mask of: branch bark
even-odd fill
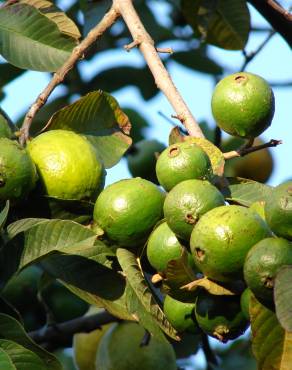
[[[270,24],[286,41],[291,48],[292,46],[292,14],[280,6],[276,1],[272,0],[248,0],[249,3],[253,5]]]
[[[156,85],[165,95],[174,109],[181,122],[183,123],[189,134],[189,135],[197,137],[204,137],[204,136],[197,122],[175,86],[169,74],[163,64],[154,45],[154,42],[144,27],[133,5],[132,0],[114,0],[114,4],[124,20],[133,38],[133,44],[137,45],[142,53],[155,80]]]
[[[29,335],[36,343],[40,344],[44,344],[52,350],[52,346],[55,349],[63,345],[71,345],[73,336],[74,334],[82,332],[90,332],[104,325],[109,323],[118,321],[118,318],[110,314],[106,310],[91,316],[85,316],[52,326],[48,326],[35,331],[30,332]]]
[[[28,140],[29,136],[29,130],[33,120],[36,114],[46,102],[49,97],[53,91],[64,79],[67,74],[73,67],[78,60],[82,58],[87,49],[115,22],[119,15],[114,6],[112,6],[102,19],[88,34],[79,45],[74,48],[70,56],[60,69],[55,72],[52,79],[43,91],[32,105],[26,115],[20,131],[20,136],[19,140],[22,145]]]
[[[283,143],[281,142],[283,141],[279,140],[272,139],[268,142],[260,145],[254,146],[244,147],[237,150],[232,151],[224,153],[224,159],[226,160],[238,157],[242,157],[251,153],[267,148],[271,147],[275,147]]]

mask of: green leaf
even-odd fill
[[[0,64],[0,87],[2,88],[7,84],[11,82],[25,72],[25,71],[14,66],[8,63],[4,63]]]
[[[7,354],[1,347],[0,352],[0,367],[1,369],[10,370],[16,370],[16,368],[13,363],[9,356],[8,352]]]
[[[47,220],[45,221],[37,219],[35,225],[31,227],[33,221],[29,220],[26,224],[19,222],[19,227],[25,228],[30,227],[23,232],[19,233],[2,248],[0,252],[0,272],[2,280],[9,278],[15,273],[31,263],[35,263],[49,254],[59,252],[79,254],[85,255],[90,248],[93,247],[96,241],[96,235],[90,230],[72,221],[60,220]],[[14,231],[15,234],[15,226]]]
[[[292,296],[292,266],[283,266],[279,271],[276,276],[275,280],[274,293],[274,298],[276,310],[276,314],[279,321],[283,328],[289,332],[292,332],[292,310],[291,306]]]
[[[127,281],[133,291],[137,297],[139,301],[144,307],[147,313],[151,314],[152,317],[155,322],[167,335],[174,339],[177,339],[177,334],[175,330],[168,321],[161,308],[157,303],[144,277],[141,272],[135,256],[132,252],[122,248],[117,248],[117,257],[120,264],[126,276]]]
[[[292,334],[284,330],[279,323],[275,314],[270,310],[258,302],[252,294],[250,304],[251,325],[252,333],[252,349],[257,361],[258,370],[288,370],[291,368],[292,358]]]
[[[7,200],[4,207],[0,213],[0,231],[2,230],[5,224],[7,219],[10,206],[10,204],[9,200]]]
[[[63,12],[51,2],[46,0],[20,0],[18,3],[31,5],[40,11],[40,13],[44,15],[56,24],[60,32],[73,38],[77,40],[81,37],[81,35],[78,28],[72,20]]]
[[[56,71],[69,57],[73,49],[76,45],[76,41],[66,35],[62,34],[55,23],[42,14],[35,7],[25,4],[14,3],[3,6],[0,10],[0,52],[4,58],[14,65],[20,68],[41,71]]]
[[[152,98],[157,95],[159,91],[148,68],[148,67],[139,68],[132,66],[120,66],[107,69],[101,72],[90,80],[88,88],[93,89],[97,86],[101,89],[107,91],[112,92],[123,88],[126,86],[136,86],[139,90],[144,100],[148,100]]]
[[[90,304],[107,309],[112,314],[120,319],[129,320],[136,320],[128,311],[126,305],[126,298],[125,291],[126,283],[124,278],[118,273],[106,266],[105,259],[108,259],[108,249],[104,246],[100,247],[96,246],[86,258],[74,255],[54,255],[47,258],[42,264],[45,269],[51,274],[62,281],[63,284],[75,294]]]
[[[208,0],[182,0],[182,11],[187,21],[193,28],[196,35],[200,35],[206,42],[225,49],[234,50],[239,50],[244,48],[249,36],[250,24],[250,14],[245,0],[220,0],[216,1]]]
[[[271,186],[265,185],[255,181],[247,179],[240,178],[228,178],[229,186],[224,188],[222,192],[223,192],[226,200],[241,205],[245,206],[249,206],[253,203],[259,201],[264,201],[271,196],[273,189]]]
[[[107,12],[111,5],[111,1],[109,0],[100,0],[97,2],[90,2],[82,0],[79,0],[81,9],[82,9],[84,17],[84,29],[83,31],[84,35],[87,35],[93,27],[97,25],[104,15]]]
[[[12,341],[0,339],[0,347],[1,353],[6,353],[6,363],[8,357],[10,364],[9,363],[10,369],[17,370],[44,370],[48,369],[38,356],[36,354],[22,346]],[[4,369],[6,370],[6,366]]]
[[[221,74],[223,70],[221,66],[211,59],[200,50],[196,48],[195,50],[175,52],[171,58],[177,62],[191,69],[204,73],[217,75]]]
[[[203,277],[203,278],[195,280],[182,287],[182,288],[187,290],[189,291],[193,291],[197,289],[198,287],[202,287],[211,294],[216,295],[234,295],[235,293],[231,290],[213,281],[208,279],[207,277]]]
[[[51,118],[46,127],[48,129],[61,129],[74,131],[85,135],[95,147],[106,168],[111,167],[117,163],[131,144],[131,138],[127,135],[130,131],[131,125],[126,115],[120,108],[116,100],[110,95],[101,91],[94,91],[81,98],[74,103],[56,112]]]
[[[163,291],[167,294],[173,295],[177,300],[180,296],[183,299],[186,295],[186,291],[182,290],[181,287],[189,283],[190,283],[196,279],[196,275],[190,267],[188,262],[188,258],[186,249],[184,247],[181,257],[177,259],[169,261],[166,269],[164,273],[165,274],[165,278],[163,282]]]
[[[5,314],[0,313],[0,347],[9,353],[1,344],[3,344],[3,339],[14,342],[21,346],[27,350],[32,351],[39,361],[39,364],[43,366],[35,369],[58,370],[62,370],[61,366],[57,359],[51,354],[39,346],[35,344],[32,340],[27,334],[24,329],[17,320]],[[27,368],[27,370],[33,369],[33,367]],[[19,367],[20,370],[25,369],[23,366],[23,368]],[[19,356],[20,358],[23,356]]]

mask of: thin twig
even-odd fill
[[[134,41],[139,43],[139,48],[144,57],[155,80],[157,86],[165,95],[176,112],[176,115],[180,117],[189,134],[189,135],[197,137],[205,137],[204,136],[197,122],[175,86],[169,74],[165,68],[158,54],[154,45],[154,42],[144,27],[133,5],[132,0],[114,0],[114,4],[124,20],[132,36]]]
[[[208,337],[205,333],[201,332],[202,343],[202,347],[207,363],[207,370],[212,370],[213,368],[212,364],[213,365],[218,365],[218,361],[210,346],[209,342]]]
[[[257,56],[270,40],[275,34],[276,32],[273,30],[271,30],[268,35],[258,47],[256,50],[248,54],[244,51],[243,54],[245,58],[245,59],[240,69],[240,71],[244,71],[249,63]]]
[[[109,323],[118,321],[118,319],[106,311],[103,311],[96,314],[89,316],[84,316],[62,323],[44,327],[35,331],[30,332],[29,335],[35,342],[40,344],[45,343],[53,342],[55,341],[62,342],[63,339],[67,341],[71,341],[74,334],[82,332],[90,332],[104,325]]]
[[[62,82],[67,74],[74,66],[77,61],[82,58],[87,49],[115,22],[119,15],[114,6],[112,6],[102,19],[88,34],[79,45],[74,48],[70,56],[60,69],[55,72],[52,79],[30,108],[25,117],[21,129],[21,134],[19,140],[22,145],[28,140],[29,136],[29,130],[33,120],[36,114],[45,103],[50,95],[56,87],[58,85]]]
[[[224,154],[224,159],[226,160],[238,157],[242,157],[251,153],[267,148],[271,147],[275,147],[281,144],[282,144],[282,140],[277,140],[273,139],[268,142],[263,144],[251,147],[247,147],[232,151],[225,153]]]

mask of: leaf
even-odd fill
[[[177,259],[168,262],[167,267],[164,273],[165,279],[163,285],[163,289],[166,294],[174,295],[177,300],[179,297],[183,298],[186,296],[186,292],[181,289],[182,286],[188,284],[196,279],[196,275],[190,267],[188,261],[188,253],[184,247],[181,257]]]
[[[10,204],[9,200],[7,200],[4,207],[0,213],[0,231],[2,230],[5,224],[7,219],[10,206]]]
[[[246,1],[242,0],[220,0],[216,1],[206,0],[182,0],[182,10],[185,17],[189,24],[193,27],[195,34],[200,35],[206,42],[228,50],[238,50],[243,49],[248,39],[250,27],[250,16]]]
[[[180,288],[183,289],[190,291],[195,291],[198,287],[202,287],[206,290],[211,294],[216,295],[234,295],[235,293],[229,289],[228,289],[221,285],[213,281],[208,279],[207,277],[203,277],[203,278],[195,280],[188,284]]]
[[[7,61],[20,68],[41,71],[56,71],[69,57],[73,49],[76,45],[76,41],[60,32],[56,24],[32,6],[25,4],[13,3],[0,8],[0,52]]]
[[[277,317],[282,327],[287,331],[292,333],[292,310],[291,306],[292,296],[292,266],[283,266],[278,272],[275,279],[274,292],[274,299]]]
[[[252,294],[251,296],[250,307],[252,338],[252,349],[257,361],[258,370],[288,370],[291,368],[292,358],[292,334],[284,330],[280,325],[275,314],[270,310],[259,303]]]
[[[7,84],[11,82],[16,78],[20,76],[20,75],[24,73],[24,70],[18,68],[8,63],[1,63],[0,66],[0,87],[2,88]]]
[[[100,0],[97,2],[88,3],[90,2],[80,0],[80,6],[83,12],[84,16],[84,29],[83,31],[84,35],[87,35],[93,27],[97,25],[104,15],[107,12],[111,5],[111,1],[109,0]]]
[[[140,68],[132,66],[118,66],[100,72],[89,81],[88,88],[92,90],[98,86],[102,90],[112,92],[123,88],[128,85],[135,86],[138,88],[144,100],[148,100],[152,98],[157,95],[159,91],[156,86],[152,76],[147,67]]]
[[[203,149],[209,157],[214,175],[216,175],[220,177],[223,175],[225,162],[223,154],[217,147],[208,140],[203,138],[198,138],[186,136],[184,140],[189,141],[195,143]]]
[[[169,138],[169,145],[171,145],[179,142],[183,142],[184,140],[184,135],[182,135],[179,127],[177,126],[176,126],[170,131]]]
[[[0,313],[0,338],[2,338],[0,342],[4,339],[15,342],[19,345],[23,346],[26,349],[33,352],[39,359],[43,369],[50,370],[62,370],[61,366],[57,359],[51,354],[45,350],[41,347],[37,345],[32,341],[18,321],[11,317],[5,314]],[[3,346],[0,346],[3,350]],[[22,370],[24,368],[18,368]],[[35,369],[41,369],[40,367]]]
[[[85,258],[81,256],[73,255],[53,255],[47,258],[42,264],[45,269],[51,274],[62,281],[63,284],[75,294],[90,304],[107,309],[112,314],[120,319],[129,320],[134,320],[134,318],[128,311],[126,305],[126,297],[125,293],[126,283],[124,278],[119,274],[113,270],[101,264],[102,250],[98,254],[96,250]],[[102,257],[106,258],[106,251]],[[104,250],[104,247],[99,248]]]
[[[271,186],[265,185],[252,180],[240,178],[227,178],[229,183],[228,187],[223,188],[223,194],[226,200],[241,205],[249,207],[252,203],[259,201],[264,201],[271,196],[273,189]]]
[[[182,64],[188,68],[204,73],[210,74],[217,75],[221,74],[223,70],[221,66],[211,59],[206,55],[199,49],[195,49],[195,50],[175,52],[171,58],[178,63]]]
[[[126,276],[127,281],[130,286],[133,291],[144,308],[147,313],[151,314],[152,318],[159,327],[169,336],[174,339],[177,339],[177,334],[175,330],[168,321],[161,308],[156,302],[152,293],[149,288],[145,279],[142,274],[134,254],[128,250],[121,248],[117,248],[117,257],[120,264]]]
[[[9,364],[8,368],[4,367],[3,369],[22,370],[44,370],[48,369],[38,356],[36,354],[20,345],[12,341],[0,339],[0,346],[1,360]],[[5,359],[3,356],[3,352],[6,354]]]
[[[13,363],[8,354],[1,347],[0,352],[0,367],[1,369],[10,370],[16,370],[16,368]]]
[[[23,4],[27,4],[32,6],[39,10],[40,12],[56,24],[60,32],[73,38],[77,40],[81,37],[81,35],[78,28],[72,20],[63,12],[57,7],[49,1],[45,0],[20,0],[19,3]]]
[[[30,227],[23,232],[19,233],[0,250],[0,273],[1,279],[5,281],[6,279],[11,277],[15,272],[20,270],[29,264],[37,262],[49,254],[59,252],[81,254],[85,255],[88,249],[94,246],[96,239],[96,235],[90,230],[72,221],[58,220],[37,220],[35,225],[31,227],[32,221],[30,219],[27,224],[19,222],[19,226],[23,228]]]
[[[81,98],[74,103],[56,112],[51,118],[44,129],[63,129],[77,132],[85,135],[95,147],[106,168],[111,167],[117,163],[131,144],[131,138],[127,135],[130,131],[131,125],[127,116],[120,108],[116,100],[110,95],[102,91],[94,91]]]

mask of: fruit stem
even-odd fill
[[[237,150],[232,151],[224,153],[223,153],[225,161],[226,160],[227,160],[238,157],[242,157],[251,153],[270,147],[275,147],[281,144],[282,144],[282,140],[278,140],[272,139],[268,142],[260,145],[249,147],[244,147]]]
[[[25,116],[22,126],[20,130],[20,134],[19,141],[21,145],[24,145],[29,138],[29,130],[32,123],[33,119],[37,113],[46,102],[49,97],[54,90],[64,79],[67,74],[74,66],[78,60],[83,58],[86,51],[117,19],[120,15],[113,5],[110,10],[106,13],[99,23],[93,28],[91,30],[81,43],[74,48],[70,56],[64,64],[54,74],[51,80],[35,101],[31,106]]]
[[[213,365],[217,366],[218,364],[218,360],[216,356],[213,352],[210,346],[209,340],[207,335],[203,332],[201,332],[202,343],[202,347],[207,363],[207,370],[212,370],[213,368],[212,364]]]
[[[146,30],[139,17],[133,5],[133,0],[114,0],[114,4],[120,13],[126,24],[134,40],[130,45],[137,46],[143,55],[154,78],[157,86],[164,94],[174,109],[176,114],[176,115],[183,124],[188,132],[190,136],[205,138],[200,128],[198,123],[193,116],[190,110],[184,101],[173,82],[168,72],[163,64],[155,47],[153,40]],[[128,45],[126,50],[130,50]]]

